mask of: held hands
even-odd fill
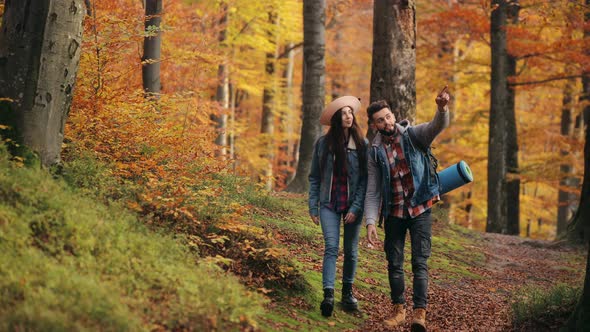
[[[438,111],[440,112],[444,112],[448,111],[448,103],[450,99],[450,95],[448,92],[448,86],[445,86],[442,90],[437,96],[435,100],[438,107]]]

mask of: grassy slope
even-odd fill
[[[262,308],[262,296],[247,291],[237,279],[211,264],[197,263],[198,257],[185,243],[183,238],[155,232],[146,228],[134,215],[116,204],[105,205],[60,180],[55,180],[45,171],[19,167],[9,161],[7,152],[0,145],[0,330],[81,330],[130,331],[160,329],[208,329],[215,327],[224,330],[236,330],[251,325]]]
[[[249,232],[264,233],[287,249],[287,254],[282,258],[299,271],[301,280],[263,288],[241,276],[242,281],[224,272],[209,260],[199,259],[196,246],[182,234],[173,234],[168,230],[155,231],[144,226],[133,213],[110,201],[107,205],[100,203],[114,194],[105,192],[117,185],[100,166],[88,160],[77,160],[67,165],[65,181],[52,179],[47,172],[19,167],[9,161],[6,152],[0,147],[0,330],[169,330],[173,329],[218,330],[249,329],[257,325],[262,330],[311,330],[316,331],[358,329],[367,317],[363,314],[347,314],[338,308],[329,320],[320,315],[322,245],[321,230],[308,218],[305,198],[299,195],[278,194],[278,198],[260,194],[254,186],[236,178],[222,177],[220,183],[226,195],[203,207],[203,217],[223,222],[228,205],[244,206],[246,211],[240,220]],[[471,267],[484,265],[484,254],[471,249],[481,236],[462,228],[436,223],[433,232],[433,256],[429,262],[433,283],[444,284],[455,278],[480,279]],[[367,249],[363,228],[356,286],[358,297],[370,293],[389,293],[385,257],[381,249]],[[270,301],[245,289],[243,282],[269,293]],[[132,185],[115,191],[132,196],[135,190]],[[360,298],[361,306],[366,305],[370,299]],[[262,261],[268,270],[277,268]],[[341,256],[338,261],[338,272],[342,267]],[[411,270],[407,259],[406,270]],[[298,273],[284,275],[290,278]]]

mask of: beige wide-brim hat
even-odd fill
[[[361,108],[361,103],[359,98],[352,96],[344,96],[338,98],[334,100],[326,106],[320,117],[320,123],[323,125],[328,126],[330,125],[332,116],[339,110],[344,107],[347,106],[351,107],[353,114],[357,112]]]

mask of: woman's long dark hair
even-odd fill
[[[342,175],[346,167],[346,151],[348,143],[348,137],[345,137],[344,129],[342,126],[342,109],[339,109],[332,117],[330,127],[325,138],[328,149],[335,157],[334,170],[336,175]],[[349,131],[349,135],[355,141],[361,174],[366,173],[367,163],[367,158],[365,141],[361,131],[356,121],[356,118],[353,112],[353,123]],[[323,155],[321,162],[321,168],[324,169],[327,155]]]

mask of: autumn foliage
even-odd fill
[[[142,51],[144,14],[141,2],[129,0],[92,1],[92,15],[86,18],[83,51],[73,105],[66,130],[66,158],[83,150],[90,150],[100,159],[111,164],[114,177],[137,183],[143,190],[127,204],[155,222],[204,234],[212,218],[206,209],[217,204],[215,199],[228,195],[219,174],[244,176],[255,183],[266,183],[264,172],[270,162],[273,171],[272,183],[275,190],[281,190],[293,175],[300,127],[301,41],[301,3],[297,1],[168,1],[164,4],[161,70],[162,95],[155,99],[144,99],[141,83]],[[559,131],[565,86],[569,77],[578,88],[580,74],[589,64],[584,49],[582,12],[576,3],[566,1],[538,4],[531,1],[521,1],[520,23],[508,28],[509,52],[518,58],[518,74],[510,79],[516,88],[521,188],[521,235],[546,238],[554,236],[559,183],[563,176],[556,160],[571,164],[574,170],[571,176],[579,178],[581,170],[581,141],[579,136],[563,136]],[[433,99],[442,83],[448,84],[453,95],[451,127],[435,142],[435,153],[440,161],[439,170],[461,160],[467,161],[475,174],[475,182],[450,194],[449,221],[477,229],[484,229],[486,214],[487,141],[489,98],[489,17],[491,9],[489,2],[425,1],[417,3],[418,33],[417,44],[417,122],[430,120],[434,106]],[[360,97],[366,107],[369,100],[372,2],[368,1],[328,1],[326,27],[327,51],[326,91],[329,96],[352,94]],[[217,70],[221,63],[229,67],[230,107],[224,108],[214,99],[218,83]],[[270,87],[275,91],[272,107],[274,134],[261,134],[263,90]],[[221,157],[214,141],[218,134],[211,115],[227,114],[228,153]],[[217,208],[224,211],[225,225],[231,229],[244,221],[248,209],[239,204]],[[273,76],[264,75],[269,53],[275,55]],[[583,105],[575,94],[572,103],[575,116],[580,114]],[[366,114],[359,112],[359,122],[366,129]],[[288,86],[287,68],[292,65],[292,85]],[[268,12],[278,12],[278,20],[270,22]],[[228,38],[220,44],[219,33],[225,29]],[[226,24],[219,23],[225,13],[229,17]],[[294,50],[294,59],[288,60],[288,50]],[[575,188],[560,187],[575,193]]]
[[[93,1],[92,16],[85,19],[84,44],[73,105],[67,126],[64,160],[90,150],[100,161],[110,164],[112,176],[121,182],[132,183],[139,189],[130,196],[115,192],[112,198],[124,198],[128,207],[142,214],[148,223],[173,229],[188,234],[189,242],[202,254],[261,285],[266,281],[287,280],[295,271],[280,259],[282,255],[273,245],[273,240],[260,229],[247,223],[250,204],[229,197],[237,197],[247,189],[254,195],[259,191],[255,186],[233,184],[227,187],[222,182],[249,169],[249,165],[239,165],[236,161],[216,157],[215,132],[210,116],[223,111],[211,97],[215,90],[217,64],[226,55],[221,48],[216,46],[217,21],[221,13],[210,15],[210,4],[189,4],[183,1],[166,1],[163,25],[163,40],[161,65],[162,94],[157,98],[145,99],[141,83],[141,54],[143,39],[147,33],[143,31],[143,10],[139,1]],[[232,259],[252,263],[246,267],[231,263]],[[257,281],[261,273],[267,277]],[[254,274],[245,272],[251,267]]]

